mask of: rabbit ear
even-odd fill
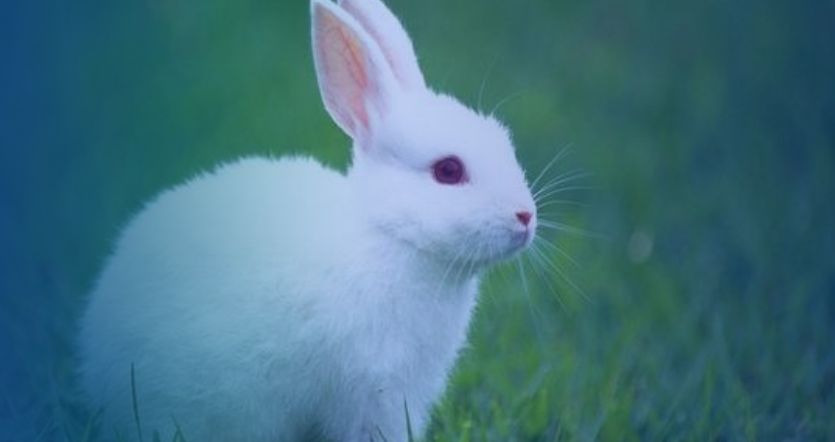
[[[396,91],[396,82],[382,51],[356,20],[339,7],[328,0],[312,0],[313,52],[320,92],[326,108],[333,119],[345,132],[361,145],[366,146],[371,133],[373,120],[384,112],[393,95]]]
[[[360,23],[380,47],[395,76],[405,89],[425,88],[425,81],[419,66],[412,42],[403,26],[397,18],[386,6],[381,0],[340,0],[340,5]]]

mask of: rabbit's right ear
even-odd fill
[[[339,4],[359,22],[380,47],[395,75],[403,87],[408,89],[425,88],[425,81],[419,66],[412,42],[400,21],[381,0],[339,0]]]
[[[358,22],[340,7],[328,0],[312,0],[312,26],[313,52],[320,92],[326,108],[335,122],[361,146],[366,147],[371,136],[373,122],[386,111],[399,87],[390,66],[377,43],[371,38]]]

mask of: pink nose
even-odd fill
[[[532,217],[531,213],[526,211],[516,212],[516,217],[523,225],[528,226]]]

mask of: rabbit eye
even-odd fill
[[[434,178],[438,183],[452,185],[466,182],[466,175],[464,165],[458,157],[453,156],[449,156],[436,161],[432,166]]]

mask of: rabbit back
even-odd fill
[[[356,238],[345,177],[306,158],[278,160],[246,159],[201,176],[162,194],[135,217],[123,232],[92,293],[82,324],[80,338],[82,385],[94,404],[102,407],[105,434],[115,427],[127,437],[134,435],[133,386],[142,427],[172,435],[175,421],[195,440],[296,440],[306,428],[293,428],[315,408],[322,386],[311,383],[329,377],[315,372],[327,369],[329,332],[310,318],[317,318],[316,308],[327,301],[316,299],[319,268],[339,266],[328,261],[348,238]]]

